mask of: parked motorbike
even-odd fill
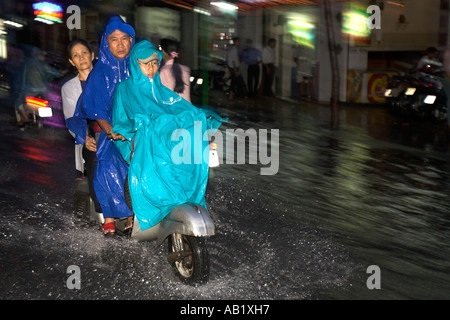
[[[231,80],[227,66],[225,61],[221,59],[217,58],[203,58],[207,63],[207,71],[201,70],[192,70],[190,79],[191,85],[191,94],[195,96],[202,96],[203,92],[203,87],[207,86],[208,90],[217,90],[221,91],[228,92],[230,85]]]
[[[430,64],[421,69],[409,74],[402,74],[391,77],[387,88],[385,91],[385,97],[387,102],[390,107],[392,112],[404,115],[416,117],[441,122],[447,120],[447,96],[443,88],[442,72],[442,68],[435,67]]]
[[[155,226],[145,230],[141,229],[138,221],[135,216],[131,235],[128,235],[124,232],[127,218],[120,219],[116,219],[115,223],[117,235],[128,236],[132,239],[138,241],[156,241],[158,245],[167,243],[167,258],[170,265],[176,276],[183,282],[190,285],[204,284],[209,281],[210,265],[206,241],[206,237],[211,236],[215,234],[215,226],[207,209],[200,205],[192,203],[185,203],[177,206]],[[75,193],[75,209],[79,212],[86,218],[97,223],[104,224],[104,219],[103,214],[96,212],[93,200],[90,196],[89,189],[88,178],[76,180]],[[219,166],[218,156],[215,150],[217,145],[211,143],[211,156],[210,167]],[[125,181],[124,191],[127,204],[132,212],[132,205],[127,177]]]

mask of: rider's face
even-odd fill
[[[159,65],[159,60],[155,59],[145,63],[143,62],[138,60],[138,63],[143,74],[149,78],[150,79],[154,77],[154,76],[157,72]]]
[[[92,62],[94,58],[94,53],[89,51],[89,49],[82,44],[76,44],[71,50],[71,57],[69,60],[72,65],[77,68],[78,71],[87,70],[91,70],[93,67]]]
[[[115,58],[119,59],[123,59],[127,57],[130,51],[132,43],[132,37],[125,33],[119,30],[116,30],[108,36],[108,43],[110,51]]]

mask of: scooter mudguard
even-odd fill
[[[185,203],[176,207],[160,222],[153,227],[142,231],[136,218],[134,222],[133,231],[131,237],[132,238],[138,241],[157,240],[157,244],[161,244],[167,237],[173,233],[179,233],[185,235],[189,235],[197,237],[206,236],[210,236],[215,234],[215,226],[207,210],[201,205]]]

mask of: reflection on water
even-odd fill
[[[318,295],[318,298],[392,298],[396,299],[413,298],[447,298],[450,291],[450,207],[448,196],[450,190],[448,146],[448,132],[439,127],[431,124],[416,123],[392,118],[383,108],[341,108],[339,129],[331,129],[329,125],[329,107],[307,106],[298,107],[275,105],[271,108],[266,106],[264,116],[247,116],[248,126],[260,125],[265,116],[272,119],[263,123],[280,129],[280,171],[275,177],[258,177],[278,186],[276,193],[284,198],[284,206],[294,210],[288,210],[300,220],[314,224],[325,230],[333,232],[338,240],[347,245],[361,266],[356,270],[348,287]],[[379,265],[381,272],[381,290],[369,290],[366,285],[367,277],[366,268],[371,265]]]

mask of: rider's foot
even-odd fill
[[[105,222],[103,226],[103,233],[105,237],[110,237],[114,236],[116,232],[114,220],[113,218],[105,218]]]
[[[126,225],[124,229],[124,233],[127,234],[131,234],[131,233],[133,226],[133,216],[129,216],[131,217],[128,217]]]

